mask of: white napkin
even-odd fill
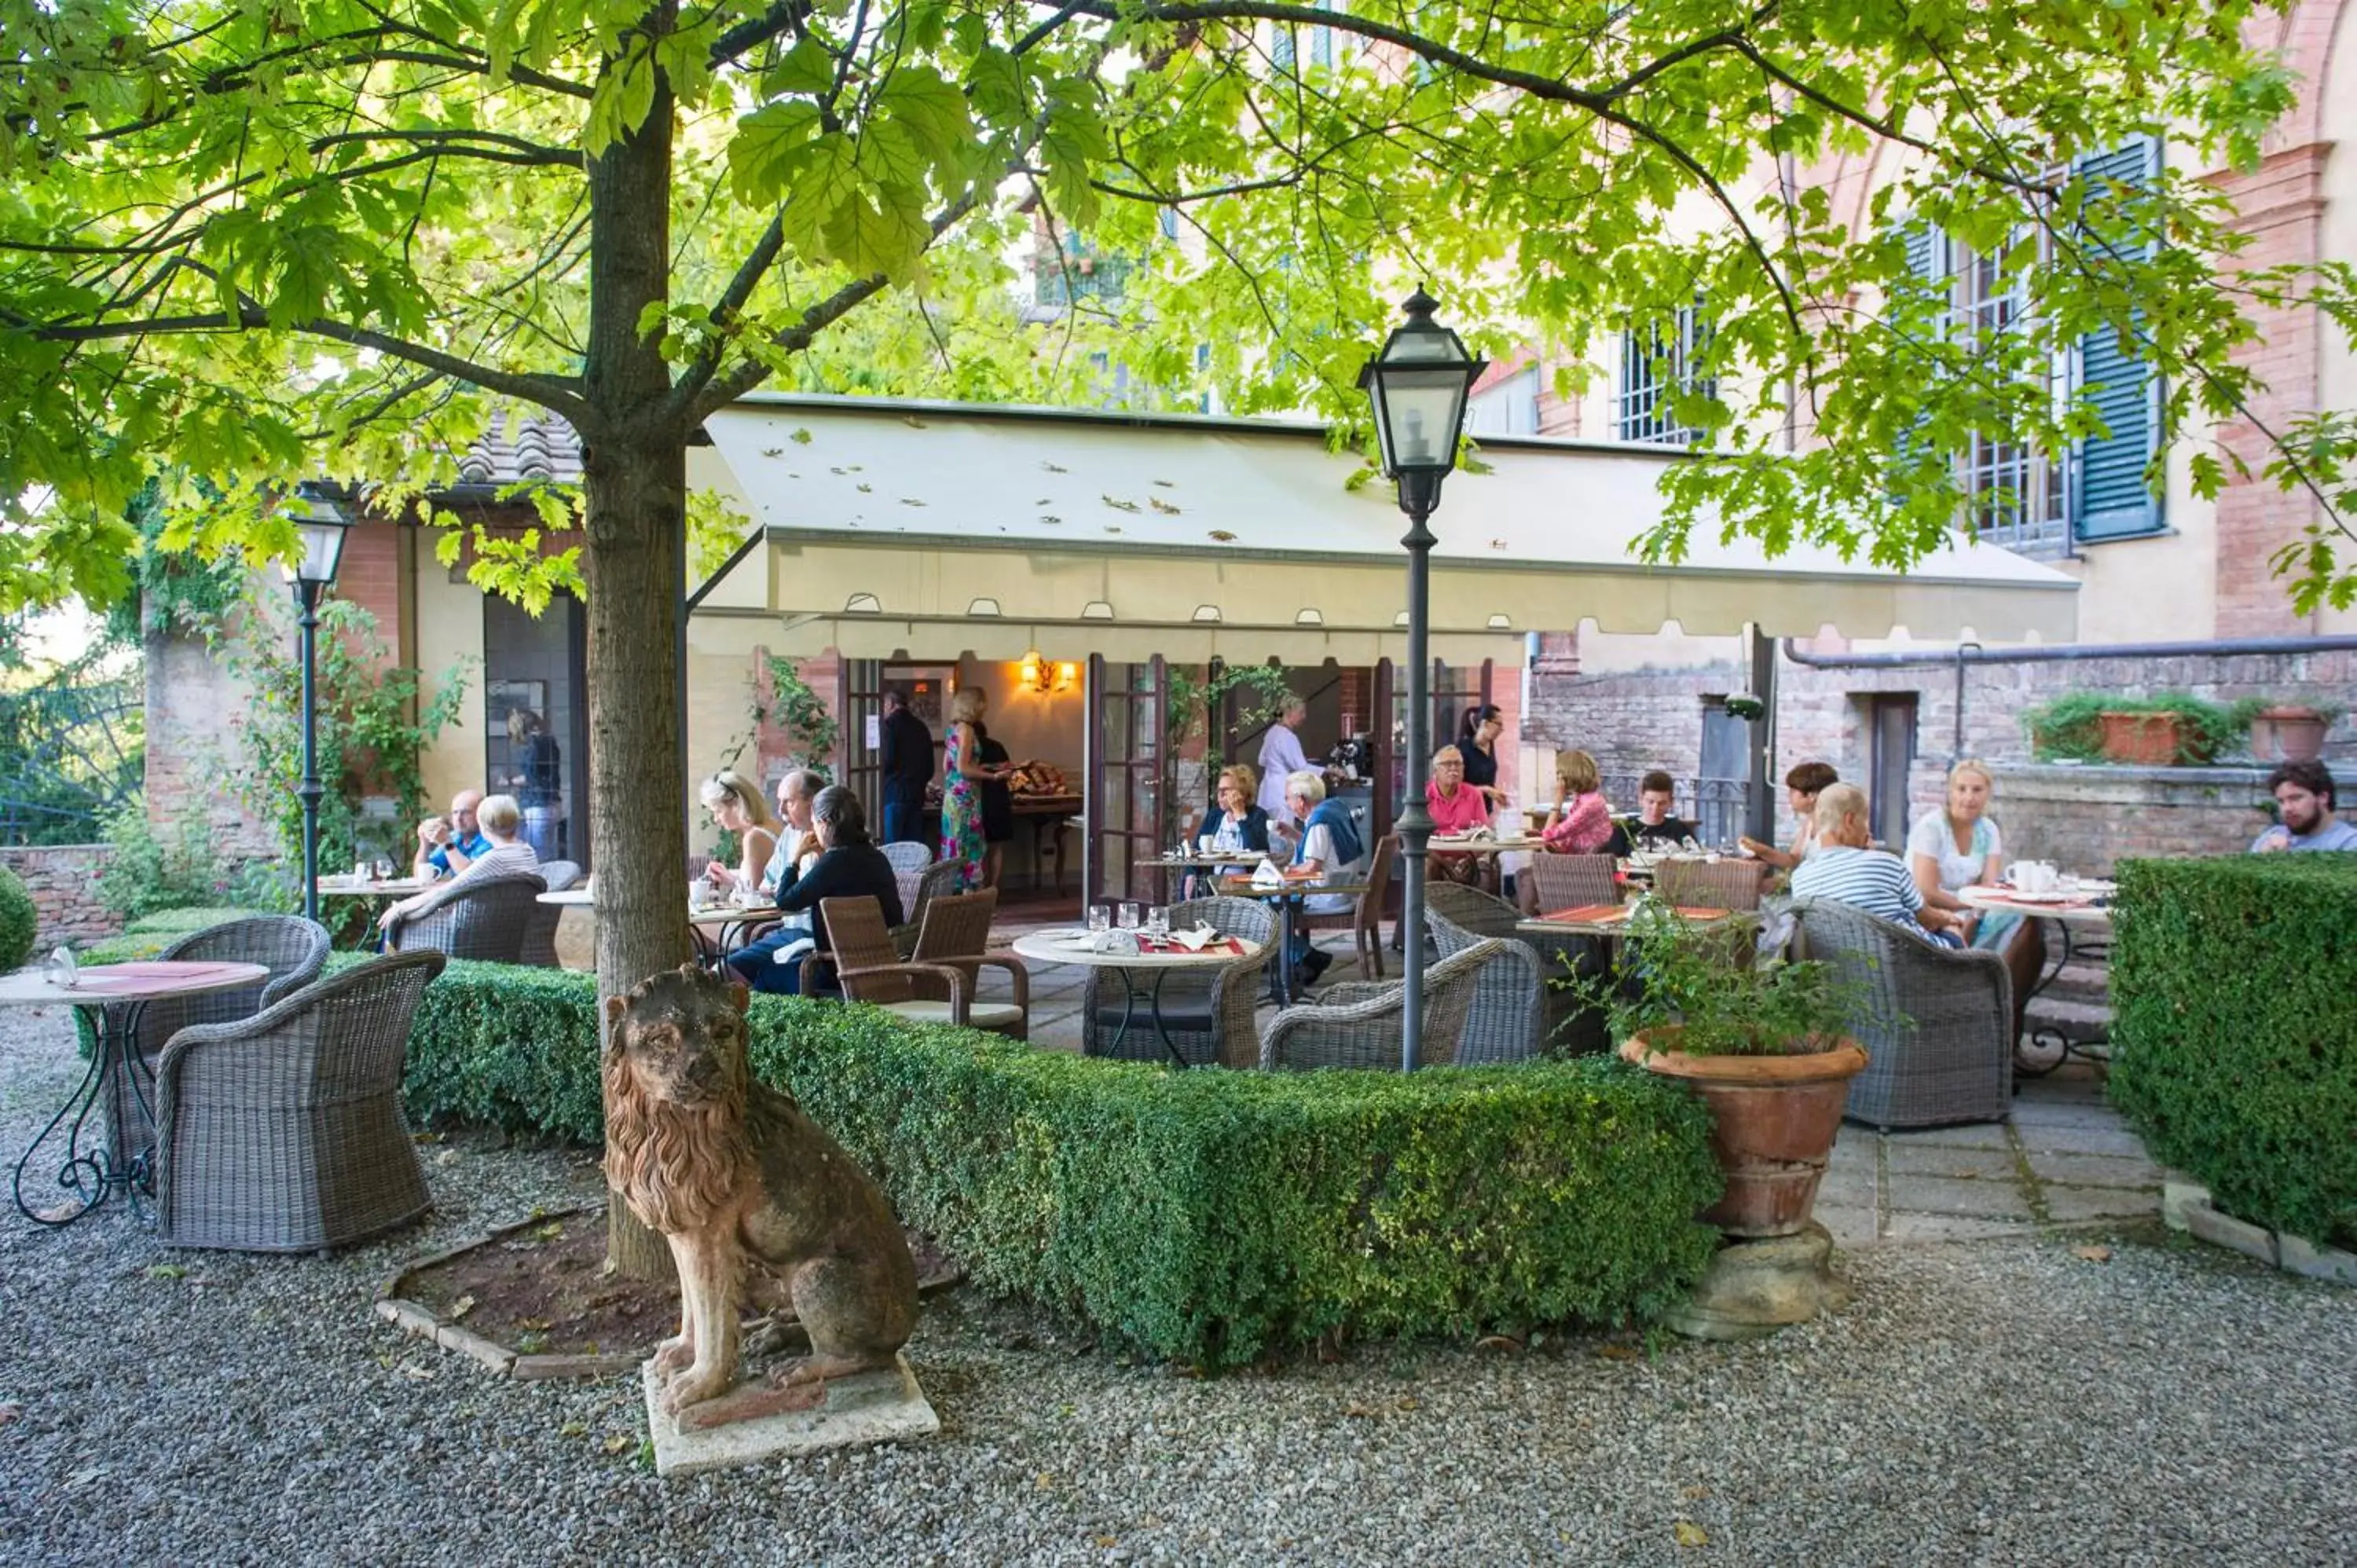
[[[1168,934],[1168,940],[1192,952],[1200,952],[1211,941],[1220,939],[1220,933],[1206,925],[1190,929],[1173,929]]]
[[[1251,885],[1255,888],[1278,888],[1284,885],[1283,872],[1270,859],[1264,857],[1252,873]]]

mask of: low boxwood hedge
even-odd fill
[[[2129,861],[2123,865],[2111,983],[2115,1015],[2109,1092],[2157,1157],[2209,1186],[2219,1206],[2233,1215],[2319,1242],[2357,1240],[2357,855],[2281,853],[2197,861]]]
[[[118,962],[152,958],[182,937],[225,922],[252,918],[270,911],[231,907],[199,907],[156,911],[130,921],[122,933],[98,941],[78,955],[82,962],[96,964]]]
[[[1693,1219],[1719,1191],[1706,1114],[1684,1090],[1610,1059],[1416,1073],[1175,1073],[1152,1066],[1087,1059],[947,1028],[909,1026],[871,1009],[765,996],[749,1017],[753,1067],[764,1080],[787,1088],[869,1166],[882,1173],[904,1220],[942,1239],[983,1285],[1074,1312],[1127,1342],[1203,1365],[1234,1365],[1334,1330],[1349,1336],[1461,1335],[1488,1327],[1650,1318],[1684,1295],[1712,1253],[1716,1233]],[[595,1142],[602,1135],[591,978],[558,972],[455,962],[426,993],[410,1044],[405,1093],[414,1117],[452,1116]]]

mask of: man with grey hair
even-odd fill
[[[807,851],[815,854],[816,845],[811,835],[813,827],[812,804],[823,783],[813,770],[798,768],[787,771],[779,782],[776,802],[782,822],[773,851],[759,877],[759,887],[763,897],[773,900],[780,889],[792,881]]]

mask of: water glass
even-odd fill
[[[1139,903],[1132,901],[1124,901],[1119,908],[1118,925],[1121,929],[1134,931],[1139,929],[1141,918]]]
[[[1149,935],[1158,940],[1168,939],[1170,929],[1168,908],[1162,906],[1153,906],[1146,915],[1146,930]]]
[[[1110,926],[1109,910],[1102,905],[1092,906],[1088,912],[1088,924],[1090,932],[1093,935],[1100,935],[1106,932]]]
[[[380,857],[375,864],[375,874],[379,880],[390,881],[393,878],[395,872],[394,863],[389,858]]]

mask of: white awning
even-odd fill
[[[705,597],[699,625],[698,643],[743,641],[796,654],[833,647],[851,657],[1017,657],[1027,650],[1083,648],[1110,656],[1362,663],[1405,652],[1405,520],[1382,481],[1347,489],[1359,459],[1329,451],[1321,427],[1289,422],[1106,414],[778,394],[747,401],[713,416],[694,478],[732,491],[769,540]],[[1628,547],[1663,511],[1657,481],[1675,453],[1552,439],[1491,439],[1479,454],[1488,472],[1452,475],[1435,517],[1430,624],[1436,658],[1517,657],[1523,634],[1596,624],[1606,631],[1652,632],[1674,621],[1690,635],[1728,635],[1753,622],[1772,635],[1810,636],[1831,625],[1850,637],[2069,641],[2075,633],[2075,581],[1993,545],[1952,545],[1901,576],[1803,544],[1771,561],[1753,540],[1697,536],[1690,561],[1672,568],[1632,560]]]

